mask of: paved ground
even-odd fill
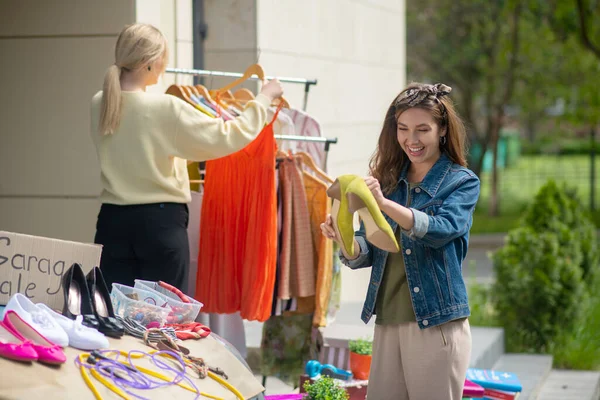
[[[552,370],[541,390],[538,400],[596,400],[600,399],[600,372],[587,372],[559,370]]]

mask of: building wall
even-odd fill
[[[99,204],[96,198],[100,190],[98,163],[89,135],[89,100],[101,87],[105,69],[114,61],[113,50],[117,35],[124,25],[136,21],[152,23],[160,28],[170,40],[170,66],[189,68],[193,67],[192,0],[22,0],[16,1],[0,0],[0,101],[0,229],[79,241],[92,241]],[[331,146],[328,169],[332,176],[348,173],[365,174],[388,104],[405,83],[405,0],[205,0],[205,17],[209,28],[205,47],[205,69],[240,72],[258,61],[269,75],[316,78],[319,84],[311,88],[307,111],[320,121],[325,136],[338,138],[339,144]],[[351,272],[344,268],[345,281],[356,285],[356,290],[343,290],[343,300],[352,300],[367,287],[368,271]],[[294,107],[302,107],[303,85],[285,84],[286,96]],[[150,91],[163,92],[173,82],[190,83],[191,77],[168,75]],[[209,89],[221,86],[227,81],[219,78],[206,78],[204,82]]]
[[[233,72],[243,72],[249,66],[258,62],[257,47],[257,15],[256,0],[204,0],[205,20],[208,26],[208,33],[205,41],[204,62],[204,69],[209,70]],[[203,82],[208,89],[222,87],[232,79],[210,77],[206,77]],[[257,89],[257,83],[243,85],[253,90]]]
[[[95,153],[90,137],[89,104],[91,97],[101,88],[105,70],[114,60],[114,47],[118,34],[124,25],[137,21],[150,22],[160,27],[171,40],[171,65],[190,68],[193,61],[191,0],[104,0],[100,2],[89,0],[31,0],[3,1],[0,5],[0,78],[2,89],[0,98],[0,229],[30,234],[87,242],[93,241],[96,217],[100,205],[96,198],[100,191],[99,170]],[[152,90],[163,90],[172,78],[165,76],[165,81]]]
[[[307,111],[320,122],[324,136],[338,138],[338,144],[331,146],[328,162],[328,172],[334,177],[343,174],[367,175],[369,157],[375,149],[384,116],[391,101],[402,89],[406,81],[405,20],[405,0],[287,0],[206,0],[208,32],[206,58],[206,69],[219,69],[227,71],[242,71],[252,63],[259,62],[268,75],[313,78],[318,79],[318,84],[310,89]],[[358,301],[366,291],[370,269],[355,271],[343,268],[344,289],[341,296],[344,302]],[[304,85],[285,84],[286,97],[294,107],[301,108],[304,92]]]
[[[320,121],[325,136],[338,138],[339,143],[331,147],[327,171],[333,176],[350,173],[364,175],[367,171],[368,160],[375,146],[384,115],[392,99],[402,88],[405,82],[405,43],[404,0],[371,1],[367,0],[311,0],[297,1],[257,0],[258,14],[258,50],[261,63],[270,74],[314,78],[318,78],[318,86],[311,88],[307,111]],[[301,105],[303,86],[290,85],[285,89],[294,104]]]

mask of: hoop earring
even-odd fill
[[[443,147],[447,142],[446,136],[441,136],[440,139],[440,143]]]

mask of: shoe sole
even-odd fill
[[[36,358],[26,358],[18,357],[6,354],[1,354],[2,358],[25,363],[30,363],[39,360]]]
[[[56,361],[38,360],[40,359],[36,360],[40,363],[52,366],[59,365],[66,363],[66,359],[65,361]]]
[[[399,251],[399,250],[395,243],[390,240],[389,236],[382,231],[377,225],[374,220],[369,213],[368,208],[364,207],[357,210],[358,213],[365,226],[366,233],[366,237],[369,242],[380,249],[388,252],[395,253]]]

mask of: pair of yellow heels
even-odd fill
[[[354,253],[354,236],[353,216],[356,211],[364,224],[366,233],[366,239],[375,246],[383,250],[394,253],[399,251],[399,247],[393,231],[381,211],[374,197],[362,177],[354,175],[342,175],[331,185],[327,191],[328,196],[333,199],[332,216],[334,229],[342,241],[341,246],[342,251],[346,257],[351,258]]]

